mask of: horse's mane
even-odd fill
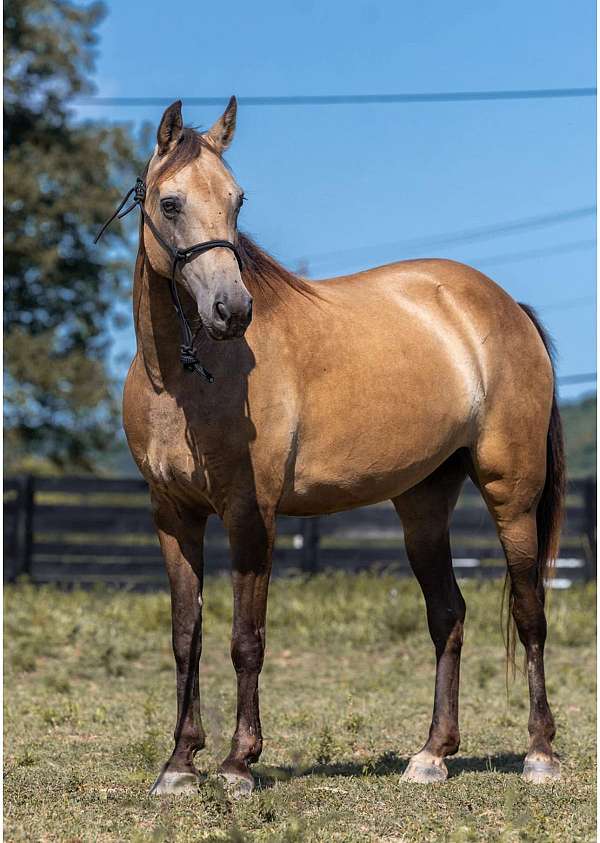
[[[245,234],[239,232],[238,241],[238,247],[243,265],[243,280],[252,296],[258,294],[268,301],[280,300],[286,289],[291,289],[305,296],[312,297],[318,296],[318,286],[289,271]]]

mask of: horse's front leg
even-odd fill
[[[231,656],[237,676],[237,721],[230,751],[219,770],[238,795],[250,794],[254,787],[254,780],[248,765],[257,761],[262,750],[262,738],[259,711],[258,682],[263,663],[265,647],[265,625],[268,589],[275,529],[273,512],[265,514],[257,506],[245,507],[226,518],[232,555],[233,617]]]
[[[198,674],[202,643],[203,540],[207,516],[188,513],[183,514],[161,504],[155,508],[155,522],[171,587],[172,641],[176,664],[177,717],[174,735],[175,745],[171,756],[163,768],[151,790],[152,795],[198,792],[198,773],[193,763],[194,755],[205,746],[205,735],[200,716],[199,680]]]

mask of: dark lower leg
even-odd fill
[[[227,776],[244,779],[251,788],[253,781],[248,765],[257,761],[262,750],[262,739],[259,709],[258,682],[263,663],[265,646],[265,623],[273,534],[272,522],[267,524],[261,519],[250,519],[250,523],[244,523],[242,528],[230,529],[230,535],[234,566],[232,575],[234,603],[231,654],[237,678],[237,708],[236,727],[229,754],[219,769]]]
[[[537,554],[537,530],[535,514],[527,513],[499,520],[499,534],[506,555],[511,585],[512,611],[519,637],[526,651],[530,704],[529,729],[529,748],[524,767],[524,777],[531,782],[542,782],[559,776],[560,766],[553,753],[551,743],[555,734],[555,726],[546,695],[544,664],[544,649],[546,637],[546,621],[544,609],[544,587],[538,567]]]
[[[425,783],[445,780],[447,773],[443,758],[458,751],[459,743],[458,706],[460,657],[462,645],[465,604],[454,576],[449,539],[449,523],[465,474],[464,457],[458,452],[428,478],[409,492],[394,500],[394,504],[403,524],[406,549],[411,565],[420,585],[426,602],[429,631],[435,647],[436,657],[436,675],[433,713],[427,741],[422,750],[413,757],[404,775],[406,779]]]
[[[440,603],[431,607],[433,612],[428,611],[430,633],[436,649],[436,673],[433,715],[427,742],[424,748],[438,758],[454,754],[458,751],[460,742],[458,715],[459,694],[460,657],[462,648],[465,605],[457,586],[454,581],[449,602],[444,606]],[[435,611],[436,615],[435,621],[431,616]]]
[[[429,552],[422,541],[418,552],[411,548],[411,563],[422,589],[426,602],[429,631],[436,651],[436,675],[433,714],[428,739],[422,751],[436,758],[440,758],[457,753],[460,743],[458,714],[460,659],[463,637],[463,629],[465,614],[465,604],[453,573],[447,533]]]
[[[529,752],[552,756],[551,743],[555,734],[555,726],[548,702],[545,685],[544,650],[546,635],[546,623],[544,607],[537,581],[537,564],[533,561],[528,567],[511,565],[510,571],[513,601],[513,614],[520,639],[526,651],[530,706],[528,729],[530,738]]]
[[[258,683],[264,657],[264,626],[250,624],[234,630],[232,641],[232,658],[237,678],[237,700],[236,727],[232,740],[230,753],[224,761],[221,768],[223,772],[244,776],[249,775],[248,765],[257,761],[262,750],[262,736],[260,720]]]
[[[161,534],[160,538],[167,565],[171,589],[172,627],[172,642],[176,665],[177,717],[174,735],[175,747],[167,765],[168,771],[196,773],[193,761],[194,755],[205,745],[205,734],[201,723],[199,685],[199,663],[202,646],[202,566],[201,549],[182,546],[171,535]]]

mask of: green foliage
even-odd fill
[[[123,266],[129,242],[122,227],[115,226],[107,239],[112,248],[109,256],[92,242],[101,222],[112,212],[124,185],[129,183],[140,166],[131,134],[126,128],[74,122],[69,104],[73,96],[91,91],[88,75],[93,68],[98,26],[105,12],[101,3],[83,5],[65,0],[9,0],[5,4],[4,55],[5,79],[4,124],[5,161],[4,168],[4,231],[6,419],[6,456],[9,469],[15,470],[34,455],[38,461],[66,468],[91,469],[99,453],[113,442],[118,420],[113,390],[106,368],[108,344],[107,331],[115,300],[127,290],[128,280]]]
[[[568,474],[570,478],[596,475],[596,420],[597,410],[596,405],[597,399],[596,394],[582,398],[578,401],[561,404],[561,410],[566,442]]]

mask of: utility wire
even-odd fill
[[[350,105],[446,102],[459,102],[503,100],[558,99],[569,98],[596,97],[596,88],[592,87],[477,91],[386,94],[339,95],[247,96],[238,96],[238,103],[242,106]],[[174,100],[169,97],[114,97],[92,96],[78,98],[75,104],[85,106],[167,106]],[[218,106],[227,104],[229,97],[187,97],[183,99],[187,106]]]
[[[552,246],[518,252],[514,252],[504,253],[479,259],[470,260],[469,262],[479,267],[483,266],[515,262],[542,257],[549,255],[566,253],[596,247],[596,239],[588,239],[586,240],[578,240]]]
[[[302,256],[291,263],[297,263],[303,261],[311,264],[364,253],[392,249],[417,249],[430,248],[458,243],[467,243],[528,230],[538,229],[546,226],[571,221],[596,214],[596,206],[584,206],[575,209],[530,217],[506,223],[478,227],[452,233],[385,243],[369,246],[352,247],[347,249],[321,253],[312,256]]]

